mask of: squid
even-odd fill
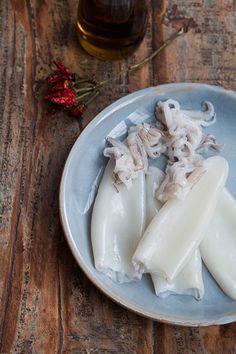
[[[215,123],[216,117],[213,105],[209,102],[204,102],[202,106],[202,110],[196,111],[184,110],[180,109],[180,104],[176,101],[170,99],[165,101],[158,101],[156,108],[156,115],[157,121],[152,124],[145,123],[129,127],[127,139],[123,142],[109,137],[106,139],[110,146],[104,149],[104,155],[115,159],[113,179],[115,186],[124,183],[128,189],[132,184],[133,180],[139,176],[139,173],[146,172],[149,165],[149,159],[155,159],[159,158],[161,154],[165,154],[168,160],[165,172],[165,178],[156,197],[162,202],[166,202],[170,198],[175,197],[184,199],[196,181],[201,175],[203,162],[204,160],[201,153],[206,152],[209,148],[220,149],[222,145],[218,144],[214,136],[209,134],[205,135],[202,128]],[[194,172],[196,179],[192,180],[187,177]]]
[[[201,300],[204,295],[204,287],[202,275],[202,264],[201,255],[198,247],[193,253],[190,260],[188,262],[176,277],[172,281],[168,281],[163,277],[157,274],[151,274],[152,279],[154,286],[156,294],[161,297],[164,298],[172,294],[185,295],[189,295],[194,296],[197,300]]]
[[[202,263],[199,248],[197,248],[193,253],[190,260],[184,267],[180,273],[171,281],[168,281],[163,277],[158,274],[151,273],[151,276],[155,291],[158,296],[162,297],[166,297],[172,294],[177,294],[192,295],[198,300],[202,299],[204,292],[204,286],[202,276]],[[160,186],[164,178],[164,173],[159,169],[154,167],[150,167],[146,179],[146,193],[147,199],[146,203],[147,211],[146,216],[147,226],[162,207],[162,203],[155,198],[156,191]]]
[[[169,158],[165,172],[166,176],[157,194],[157,198],[164,203],[170,198],[174,196],[184,199],[195,182],[189,180],[189,174],[194,171],[198,178],[201,174],[201,166],[203,163],[203,157],[199,154],[205,152],[210,148],[219,149],[223,146],[217,143],[215,137],[209,134],[207,135],[204,134],[202,128],[214,124],[216,120],[216,116],[213,105],[207,101],[203,102],[201,111],[181,110],[178,101],[170,100],[157,102],[156,113],[157,120],[163,124],[162,130],[166,135],[165,144],[166,148],[165,155]]]
[[[146,172],[148,168],[148,158],[155,159],[159,157],[166,149],[164,142],[164,135],[162,131],[156,127],[146,123],[144,123],[129,128],[127,139],[122,142],[108,136],[107,141],[111,146],[104,148],[104,156],[115,159],[113,179],[114,183],[116,186],[123,182],[128,189],[132,185],[132,181],[139,176],[139,173]]]
[[[206,232],[214,212],[220,194],[225,184],[228,173],[228,163],[223,157],[213,156],[204,161],[204,165],[205,171],[186,196],[184,200],[173,198],[168,200],[154,217],[144,233],[132,258],[134,266],[137,272],[143,273],[145,272],[158,274],[168,281],[172,281],[180,272],[189,261],[193,253],[199,246]]]
[[[113,280],[119,283],[127,282],[141,279],[141,273],[135,269],[131,260],[133,254],[144,231],[146,221],[145,219],[146,205],[145,176],[143,170],[133,182],[128,190],[124,184],[120,184],[118,187],[114,187],[113,180],[114,161],[111,158],[106,167],[97,194],[92,214],[91,227],[91,238],[95,265],[96,269],[110,277]]]
[[[236,201],[232,195],[225,189],[221,192],[214,216],[204,237],[200,245],[201,256],[206,266],[218,284],[227,295],[236,301]]]
[[[165,175],[163,171],[158,168],[152,166],[148,169],[146,177],[146,225],[148,226],[154,217],[162,207],[162,203],[155,197],[156,193],[156,192],[159,188],[165,177]]]

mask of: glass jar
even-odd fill
[[[88,53],[100,59],[107,60],[121,59],[132,53],[139,44],[143,38],[146,30],[147,22],[147,6],[145,0],[80,0],[78,8],[77,25],[79,39],[82,46]]]

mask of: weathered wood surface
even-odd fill
[[[42,103],[44,79],[49,72],[48,66],[53,58],[59,58],[76,71],[95,73],[98,80],[141,58],[161,43],[164,38],[184,23],[189,22],[190,32],[184,37],[180,38],[150,64],[140,69],[129,77],[121,77],[116,86],[111,82],[85,115],[84,126],[103,108],[118,98],[132,91],[152,85],[174,81],[199,82],[221,85],[227,88],[236,89],[236,64],[235,60],[236,38],[236,0],[216,0],[162,1],[148,0],[150,13],[148,30],[145,39],[134,55],[125,61],[112,63],[100,62],[84,53],[79,47],[74,26],[77,0],[49,0],[45,1],[27,0],[0,0],[0,133],[0,186],[1,190],[0,229],[0,353],[179,353],[236,353],[236,324],[203,328],[184,328],[157,323],[142,318],[118,306],[98,291],[87,279],[76,264],[66,244],[60,224],[58,212],[58,189],[63,166],[67,156],[81,129],[78,123],[64,114],[49,119],[45,114],[45,108]]]

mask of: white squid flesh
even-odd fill
[[[198,300],[202,299],[204,292],[204,286],[202,276],[202,262],[200,252],[198,247],[193,253],[190,260],[184,267],[180,273],[171,281],[168,281],[163,277],[158,274],[151,273],[151,276],[156,294],[156,295],[164,298],[172,294],[177,294],[190,295],[194,296]],[[146,203],[147,207],[147,212],[146,216],[148,225],[163,205],[155,197],[156,191],[160,186],[164,178],[164,173],[159,169],[154,167],[150,167],[146,179],[146,191],[147,199]]]
[[[124,184],[118,185],[119,191],[114,186],[112,178],[114,166],[114,162],[111,158],[107,165],[99,187],[92,214],[91,229],[91,235],[95,267],[100,271],[107,275],[115,281],[121,283],[140,279],[141,275],[134,267],[131,260],[134,252],[143,233],[145,226],[146,199],[145,184],[145,176],[143,171],[133,182],[128,190]]]
[[[133,257],[133,263],[137,272],[157,273],[169,281],[172,281],[180,272],[190,259],[193,253],[199,246],[206,232],[212,217],[220,194],[225,184],[228,173],[228,163],[224,158],[216,156],[204,161],[205,171],[187,195],[183,201],[175,198],[169,199],[152,220],[139,243]]]
[[[222,190],[214,215],[207,232],[200,246],[201,255],[204,262],[209,271],[222,289],[228,296],[235,300],[236,300],[236,201],[232,195],[225,189]]]

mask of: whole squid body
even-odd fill
[[[215,210],[218,199],[223,189],[228,173],[228,163],[223,157],[215,156],[204,161],[204,165],[205,171],[183,200],[175,198],[169,199],[153,219],[145,231],[133,256],[133,263],[137,272],[143,273],[145,272],[156,273],[167,279],[168,281],[172,281],[180,272],[190,259],[192,254],[198,247],[203,239]]]
[[[200,246],[201,256],[206,266],[218,284],[227,295],[236,301],[236,201],[230,193],[224,188],[221,194],[213,217],[208,229]]]
[[[106,167],[99,187],[92,214],[91,229],[91,236],[95,267],[100,271],[107,275],[115,281],[121,283],[140,279],[142,274],[136,271],[132,263],[132,256],[144,231],[146,222],[145,218],[146,210],[146,205],[145,176],[142,170],[128,189],[123,183],[115,188],[112,178],[114,166],[114,162],[111,158]]]
[[[163,277],[161,275],[152,273],[151,276],[155,290],[157,296],[166,297],[172,294],[177,294],[190,295],[194,296],[198,300],[202,299],[204,292],[204,286],[202,276],[202,262],[200,252],[198,247],[193,253],[190,259],[180,272],[172,281],[168,281]],[[150,167],[147,174],[146,179],[146,194],[147,198],[146,203],[147,212],[146,215],[147,221],[147,225],[150,223],[154,216],[158,213],[162,206],[162,203],[155,198],[156,193],[164,179],[164,173],[159,169],[154,167]]]

